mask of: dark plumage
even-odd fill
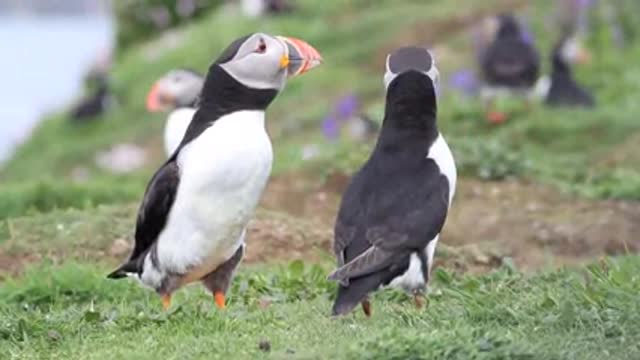
[[[499,24],[495,38],[483,54],[481,60],[481,70],[484,80],[488,86],[497,87],[503,87],[515,89],[529,89],[533,87],[538,79],[540,64],[539,54],[532,44],[528,43],[523,37],[522,29],[515,18],[511,15],[501,15],[498,19]]]
[[[580,86],[574,78],[570,63],[565,54],[566,52],[564,49],[570,39],[564,37],[553,50],[551,59],[552,65],[551,84],[545,99],[546,105],[553,106],[561,106],[594,107],[596,104],[594,97],[588,90]]]
[[[333,315],[346,314],[362,301],[365,314],[370,312],[367,295],[381,286],[390,284],[398,278],[398,285],[415,295],[423,291],[428,281],[435,242],[444,224],[453,190],[450,184],[455,184],[455,168],[450,152],[436,125],[436,96],[434,84],[437,72],[432,70],[431,55],[424,49],[410,47],[398,50],[388,58],[386,79],[390,79],[387,91],[385,115],[377,144],[369,159],[353,178],[344,194],[335,227],[334,251],[338,260],[338,269],[330,275],[330,279],[341,282],[333,309]],[[426,248],[431,243],[431,252]]]
[[[97,82],[97,86],[93,94],[85,98],[71,110],[70,116],[72,121],[76,123],[85,122],[96,118],[106,112],[111,104],[111,96],[109,87],[106,79],[100,78]]]

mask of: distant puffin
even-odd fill
[[[209,68],[202,91],[199,106],[177,150],[155,174],[148,185],[138,215],[135,236],[135,247],[128,260],[107,277],[115,279],[133,276],[161,295],[164,309],[169,308],[172,293],[186,284],[200,282],[213,293],[216,304],[222,309],[225,305],[225,295],[235,269],[243,256],[246,227],[253,214],[268,179],[272,163],[272,146],[264,125],[266,109],[284,87],[288,77],[304,73],[320,63],[320,54],[307,43],[298,39],[255,33],[235,40]]]
[[[71,110],[70,116],[73,123],[83,123],[92,121],[107,111],[112,105],[114,101],[113,97],[111,94],[107,79],[103,76],[96,78],[97,86],[93,94],[85,98]]]
[[[384,79],[386,88],[386,109],[378,141],[369,159],[353,178],[344,194],[335,226],[334,252],[337,258],[338,268],[328,278],[340,282],[337,298],[333,306],[332,315],[346,314],[361,302],[365,315],[370,316],[371,310],[367,294],[385,285],[400,287],[416,297],[416,305],[421,306],[420,297],[429,281],[435,249],[454,194],[456,182],[456,169],[453,157],[436,124],[438,71],[434,59],[425,48],[403,47],[388,55]]]
[[[589,55],[580,44],[575,37],[568,36],[564,36],[555,47],[551,55],[552,71],[550,81],[550,86],[546,95],[545,104],[549,106],[571,106],[594,107],[596,104],[594,97],[587,89],[583,88],[575,81],[571,67],[571,63],[584,63],[589,61]]]
[[[540,57],[532,42],[526,38],[524,33],[514,16],[509,14],[503,14],[498,17],[498,28],[493,41],[481,55],[480,68],[484,84],[481,95],[487,106],[487,120],[494,123],[499,123],[506,120],[507,115],[493,111],[495,97],[505,94],[513,94],[524,97],[528,100],[532,94],[539,75],[540,65]]]
[[[171,111],[167,119],[164,131],[164,145],[167,156],[170,157],[177,148],[183,137],[196,110],[196,103],[204,82],[204,77],[199,73],[195,71],[187,69],[177,69],[170,71],[155,82],[147,96],[147,110],[151,112],[161,112]]]

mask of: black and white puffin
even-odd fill
[[[402,288],[416,297],[416,305],[420,305],[419,299],[429,281],[435,249],[454,194],[457,175],[453,157],[436,124],[438,71],[434,59],[426,49],[417,47],[402,47],[387,57],[385,74],[386,98],[385,114],[377,143],[369,159],[353,178],[344,194],[335,226],[334,250],[338,267],[328,278],[340,283],[337,297],[333,306],[333,315],[347,314],[360,302],[367,317],[371,313],[368,294],[382,286],[388,285]]]
[[[210,67],[206,76],[198,107],[182,141],[174,153],[150,180],[138,213],[135,235],[135,247],[128,260],[107,277],[115,279],[133,276],[161,295],[164,309],[169,308],[172,293],[186,284],[200,282],[213,293],[216,304],[222,309],[225,305],[225,295],[235,269],[243,256],[246,227],[253,214],[270,174],[272,162],[272,149],[270,140],[265,128],[265,111],[285,85],[288,77],[304,73],[322,62],[319,53],[304,41],[292,38],[275,36],[263,33],[255,33],[235,40]]]
[[[164,131],[164,145],[167,156],[170,157],[177,148],[181,141],[196,111],[196,104],[204,83],[204,76],[197,72],[189,69],[176,69],[170,71],[161,78],[155,82],[147,96],[146,107],[149,112],[164,112],[171,111],[167,118]]]
[[[545,104],[549,106],[557,106],[594,107],[596,104],[594,97],[588,90],[580,86],[574,78],[571,66],[573,63],[581,64],[589,61],[590,56],[575,37],[569,36],[563,36],[554,49],[551,56],[552,70],[549,87],[545,99]]]
[[[531,41],[528,41],[520,25],[513,15],[503,14],[498,17],[498,27],[493,41],[481,55],[480,62],[480,68],[484,84],[481,90],[481,96],[487,108],[487,120],[496,123],[506,121],[506,115],[494,111],[493,106],[496,97],[511,94],[524,97],[528,102],[532,96],[540,72],[540,58],[538,52]]]

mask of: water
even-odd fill
[[[114,26],[110,17],[105,15],[12,16],[0,14],[0,161],[6,160],[15,146],[26,139],[33,128],[46,112],[58,109],[68,104],[78,96],[82,87],[82,79],[90,66],[100,53],[111,47],[113,42]]]

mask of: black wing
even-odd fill
[[[423,249],[442,229],[448,212],[449,202],[449,184],[445,175],[438,175],[420,184],[410,184],[414,186],[397,186],[385,187],[384,191],[370,195],[365,204],[359,203],[350,206],[366,207],[367,213],[362,215],[359,219],[367,218],[358,225],[350,226],[340,225],[341,229],[340,247],[333,248],[342,252],[345,264],[330,275],[329,279],[342,281],[376,272],[388,267],[411,252]],[[336,243],[338,243],[338,233],[336,229]],[[414,180],[421,177],[418,173]]]
[[[145,254],[155,242],[166,224],[168,216],[174,202],[179,182],[179,170],[174,156],[155,173],[146,189],[144,197],[140,207],[138,213],[135,235],[135,245],[132,253],[126,263],[122,265],[108,276],[110,278],[118,278],[125,277],[127,273],[136,272],[140,273],[143,264],[141,255]]]
[[[132,260],[136,258],[146,251],[156,240],[166,223],[170,211],[175,199],[179,181],[179,169],[176,161],[169,161],[157,171],[148,186],[138,213],[135,236],[136,244],[129,260]]]
[[[489,84],[513,87],[530,87],[534,85],[538,78],[539,73],[540,61],[539,55],[534,47],[521,40],[515,39],[498,39],[487,49],[482,60],[482,70],[484,78]]]

